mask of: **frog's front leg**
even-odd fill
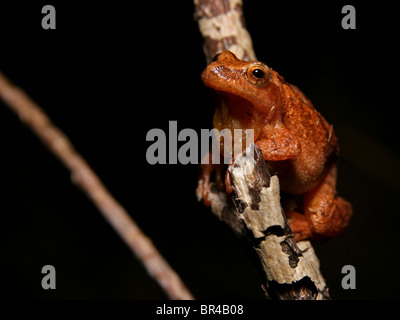
[[[337,171],[336,164],[333,164],[319,185],[307,193],[303,196],[304,204],[304,215],[294,212],[286,212],[293,233],[296,241],[308,238],[317,237],[318,235],[331,237],[341,233],[348,225],[353,212],[351,204],[342,198],[336,196],[336,183]]]
[[[292,159],[298,156],[301,152],[301,146],[299,140],[288,130],[281,124],[278,124],[274,126],[266,126],[263,130],[267,138],[256,141],[256,145],[261,149],[264,159],[268,161],[280,161],[285,160]]]
[[[301,146],[299,140],[288,130],[284,127],[282,123],[279,123],[273,126],[268,125],[263,128],[264,135],[268,137],[268,138],[258,140],[255,144],[259,147],[262,152],[264,159],[268,161],[279,161],[291,159],[296,158],[301,152]],[[229,169],[226,174],[225,181],[226,191],[228,195],[232,192],[232,188]],[[232,160],[231,165],[237,155],[235,155]]]

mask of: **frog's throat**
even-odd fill
[[[234,94],[223,92],[216,92],[217,100],[217,105],[215,119],[218,122],[218,129],[224,129],[220,126],[233,130],[231,129],[251,129],[253,126],[253,119],[255,111],[254,105],[249,101]],[[214,123],[215,126],[217,123]]]
[[[264,120],[265,115],[259,112],[250,101],[247,100],[233,94],[224,92],[216,92],[217,96],[217,105],[214,117],[214,128],[221,132],[225,129],[229,129],[233,138],[235,135],[235,130],[237,129],[241,130],[242,141],[233,141],[233,145],[242,144],[245,149],[250,143],[254,143],[259,135],[262,127],[260,123]],[[237,135],[234,139],[237,139]]]

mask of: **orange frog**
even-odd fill
[[[275,174],[279,177],[281,189],[289,194],[302,195],[302,208],[296,212],[292,210],[285,210],[289,223],[297,241],[308,238],[318,238],[322,236],[333,236],[342,232],[346,227],[352,214],[352,207],[350,203],[336,195],[336,190],[338,144],[333,128],[314,107],[308,98],[295,86],[288,83],[276,72],[259,61],[248,62],[240,60],[231,52],[225,51],[215,56],[202,74],[204,84],[214,90],[218,98],[218,102],[213,121],[214,127],[220,131],[224,129],[254,129],[254,142],[261,150],[271,174]],[[210,177],[214,170],[217,186],[223,186],[222,165],[202,165],[199,187],[205,205],[210,205],[209,190]],[[226,177],[226,190],[230,192],[229,173]]]

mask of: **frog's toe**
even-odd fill
[[[311,238],[312,234],[312,232],[309,223],[304,215],[296,212],[294,211],[285,211],[286,217],[287,215],[289,225],[296,241],[298,241],[306,239]]]

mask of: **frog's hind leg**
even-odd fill
[[[340,234],[348,226],[352,213],[352,208],[351,204],[342,198],[336,196],[336,187],[337,169],[334,163],[319,185],[307,193],[303,196],[304,206],[304,216],[300,218],[299,216],[288,214],[289,224],[294,227],[295,238],[298,240],[311,236],[311,238],[321,236],[326,236],[330,237]],[[302,232],[295,234],[299,227]],[[304,226],[306,221],[308,224],[308,228]]]

